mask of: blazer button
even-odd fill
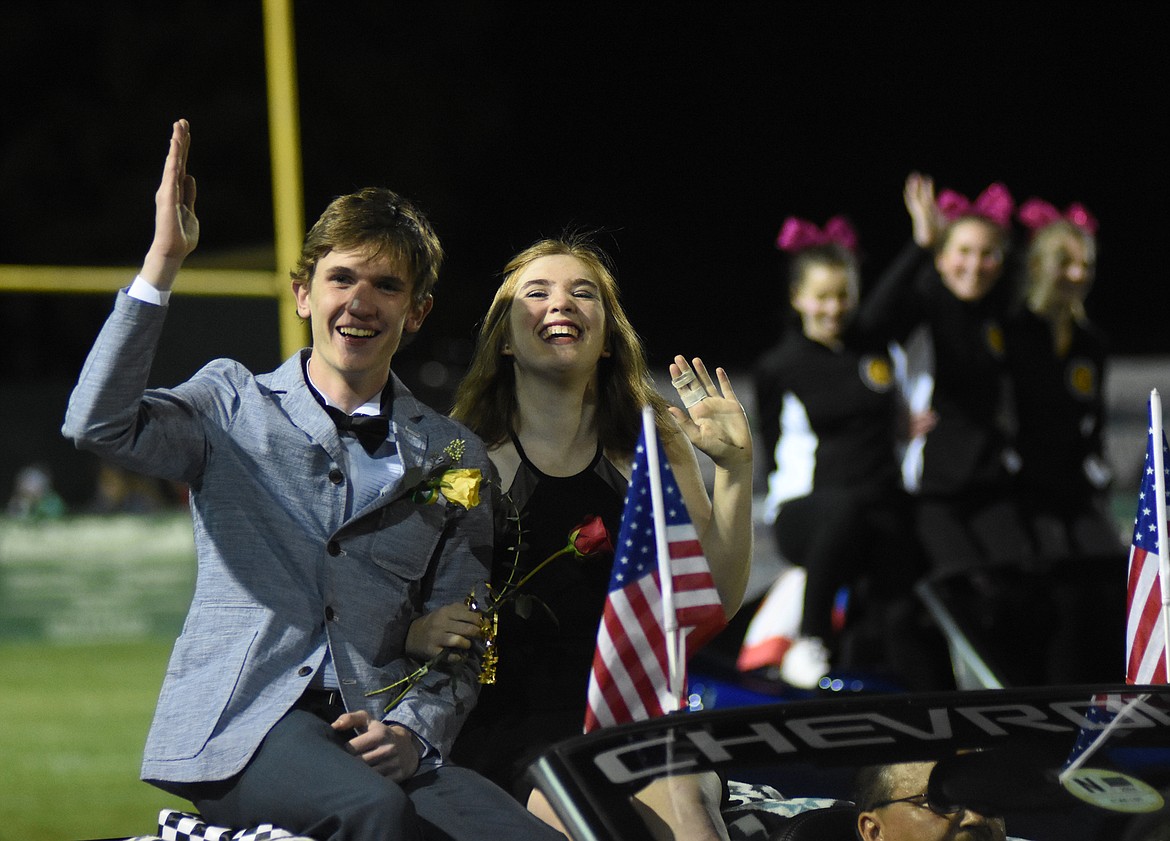
[[[328,477],[331,483],[338,486],[344,479],[344,475],[339,468],[332,468],[329,472]]]
[[[325,611],[325,616],[327,621],[333,621],[335,617],[334,609],[330,606],[326,606]]]
[[[341,548],[339,543],[335,540],[330,540],[327,544],[326,549],[327,553],[332,556],[338,556],[341,552]]]
[[[307,666],[302,666],[297,670],[297,675],[302,677],[310,675],[312,671],[311,667]]]

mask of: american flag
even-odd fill
[[[1103,737],[1118,717],[1119,711],[1127,712],[1130,706],[1148,696],[1134,694],[1096,693],[1091,696],[1086,709],[1081,714],[1082,724],[1071,752],[1064,764],[1062,771],[1074,770],[1086,762],[1096,750]],[[1123,724],[1127,717],[1122,716]]]
[[[1146,458],[1129,558],[1127,605],[1126,653],[1127,659],[1126,681],[1130,684],[1167,683],[1164,624],[1160,576],[1160,553],[1156,503],[1154,446],[1156,431],[1161,440],[1164,466],[1167,458],[1167,445],[1164,431],[1155,429],[1151,416]]]
[[[663,605],[659,577],[645,435],[639,439],[615,554],[609,592],[599,629],[588,692],[585,733],[601,727],[659,716],[678,708],[670,690]],[[726,625],[726,618],[703,551],[660,442],[657,443],[678,629],[685,638],[684,651],[696,651]]]

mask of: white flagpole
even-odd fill
[[[1168,675],[1170,675],[1170,544],[1167,540],[1167,517],[1165,473],[1163,451],[1163,432],[1162,409],[1159,392],[1156,388],[1151,391],[1150,400],[1151,430],[1155,493],[1155,508],[1157,527],[1157,539],[1161,593],[1164,642],[1164,656]]]
[[[643,429],[646,445],[656,545],[668,663],[668,688],[677,710],[681,707],[680,641],[673,592],[673,573],[667,538],[656,428],[653,410],[650,406],[644,406],[642,412]]]

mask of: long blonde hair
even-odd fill
[[[1085,324],[1088,320],[1085,310],[1083,297],[1087,295],[1093,279],[1096,260],[1096,237],[1085,229],[1067,220],[1058,220],[1038,230],[1033,237],[1026,256],[1026,281],[1022,291],[1028,307],[1038,314],[1048,316],[1048,300],[1068,258],[1067,244],[1070,239],[1079,241],[1084,248],[1089,276],[1082,288],[1081,297],[1068,301],[1067,313],[1076,323]]]
[[[648,404],[654,408],[658,428],[665,429],[672,423],[665,400],[656,390],[646,362],[644,346],[622,307],[617,282],[609,266],[608,256],[585,235],[574,234],[540,240],[517,254],[504,266],[502,281],[479,329],[474,357],[457,390],[452,416],[468,425],[490,447],[508,440],[517,414],[516,385],[513,357],[502,354],[509,340],[510,315],[521,271],[541,257],[564,255],[578,259],[595,274],[606,318],[605,346],[610,355],[599,359],[597,375],[597,425],[600,442],[608,452],[629,456],[634,452],[641,423],[641,407]]]

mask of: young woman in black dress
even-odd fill
[[[677,356],[670,368],[671,377],[696,376],[701,399],[684,410],[668,405],[655,389],[640,341],[620,304],[616,281],[603,253],[584,239],[541,240],[512,259],[481,328],[474,359],[457,392],[453,414],[484,439],[502,491],[492,582],[499,586],[516,568],[521,575],[565,544],[570,531],[588,517],[600,516],[615,541],[644,405],[654,406],[659,434],[707,558],[728,618],[739,608],[747,584],[752,550],[752,447],[749,423],[724,370],[717,369],[714,381],[700,361]],[[550,744],[583,732],[589,676],[613,561],[612,552],[601,557],[560,558],[536,574],[499,616],[499,658],[496,684],[485,687],[455,746],[454,759],[499,783],[548,820],[554,819],[521,776],[528,763]],[[459,603],[417,620],[407,644],[416,657],[427,659],[445,646],[467,648],[478,635],[478,615]],[[715,465],[713,494],[708,497],[694,449],[710,455]],[[687,829],[697,840],[706,824],[700,813]],[[695,808],[711,799],[684,800]],[[680,385],[680,396],[696,387]]]

